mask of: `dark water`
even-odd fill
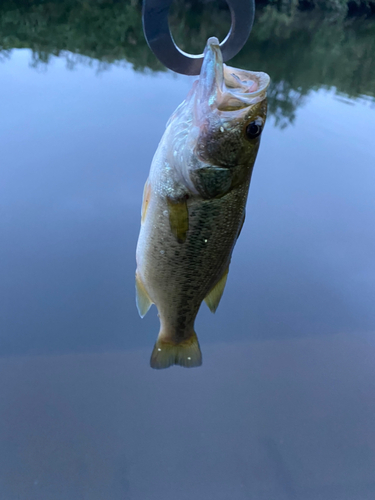
[[[94,25],[77,17],[52,17],[43,25],[43,7],[34,12],[10,10],[2,20],[1,111],[0,124],[0,375],[0,498],[6,500],[107,500],[140,499],[368,500],[375,498],[375,334],[375,230],[375,191],[373,21],[312,15],[308,25],[305,13],[261,12],[250,44],[235,62],[240,66],[267,70],[273,79],[270,95],[270,113],[252,180],[245,225],[235,250],[226,289],[216,316],[203,307],[196,324],[204,357],[203,367],[193,370],[173,368],[159,373],[148,368],[149,357],[159,328],[154,307],[143,321],[137,315],[134,298],[135,247],[139,229],[141,197],[149,166],[169,115],[185,96],[193,79],[149,70],[157,67],[138,36],[139,11],[135,8],[133,38],[118,39],[118,59],[104,42],[103,30],[89,40],[83,34],[96,33]],[[22,29],[10,39],[6,26],[22,18]],[[115,5],[96,21],[121,19]],[[76,28],[75,51],[63,52]],[[120,49],[130,47],[129,63]],[[55,40],[47,30],[54,25]],[[91,46],[91,58],[82,47]],[[208,34],[203,23],[198,33]],[[39,46],[29,33],[37,33]]]

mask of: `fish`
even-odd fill
[[[195,319],[203,300],[214,313],[221,299],[226,283],[233,250],[245,220],[245,210],[251,177],[267,115],[266,93],[271,79],[265,72],[255,72],[234,68],[224,64],[218,38],[210,37],[205,47],[201,72],[186,98],[171,116],[152,161],[149,175],[144,187],[141,215],[141,226],[136,252],[136,303],[140,316],[144,317],[152,304],[156,305],[160,322],[160,329],[150,360],[151,368],[162,369],[174,365],[190,368],[202,365],[202,354],[194,327]]]

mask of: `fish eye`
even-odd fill
[[[250,122],[246,127],[246,135],[248,139],[254,139],[258,137],[261,133],[263,128],[263,122],[259,117],[255,120]]]

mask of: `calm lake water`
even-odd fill
[[[149,368],[149,359],[159,328],[155,308],[141,321],[134,300],[135,248],[139,230],[141,198],[150,163],[169,116],[186,95],[194,79],[164,72],[136,71],[125,60],[99,71],[97,62],[66,52],[49,57],[49,64],[36,63],[29,49],[13,49],[1,65],[0,170],[0,379],[0,498],[6,500],[250,500],[372,500],[375,496],[375,147],[375,107],[372,94],[373,38],[369,35],[373,25],[356,25],[342,27],[343,37],[334,43],[343,50],[355,34],[361,42],[360,64],[340,78],[345,60],[353,62],[353,53],[334,58],[326,41],[327,72],[317,68],[308,86],[303,62],[323,53],[293,42],[285,62],[267,57],[271,45],[281,47],[276,39],[256,38],[250,68],[276,74],[270,94],[270,112],[252,179],[245,224],[236,247],[224,296],[215,316],[203,305],[196,324],[203,355],[203,367],[190,370],[175,367],[159,372]]]

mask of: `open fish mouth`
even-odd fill
[[[242,109],[263,100],[266,96],[266,92],[270,82],[270,78],[266,73],[262,72],[247,71],[228,66],[224,64],[218,39],[214,37],[208,39],[204,54],[204,59],[197,89],[198,105],[212,108],[216,108],[221,111],[229,111]]]
[[[218,102],[218,109],[223,110],[227,108],[238,109],[249,106],[264,99],[266,96],[266,92],[270,82],[270,78],[265,72],[255,72],[243,70],[224,65],[223,64],[224,74],[224,87],[221,97]]]

